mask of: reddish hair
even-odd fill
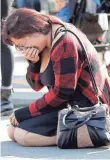
[[[58,18],[54,16],[49,15],[45,15],[41,14],[38,12],[32,9],[22,8],[15,10],[11,15],[10,14],[7,18],[3,26],[2,36],[3,38],[4,43],[11,45],[12,45],[12,43],[10,39],[11,37],[19,39],[20,38],[22,38],[29,34],[38,33],[45,35],[48,34],[51,28],[52,23],[63,24],[63,22]]]

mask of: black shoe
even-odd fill
[[[1,116],[10,116],[13,112],[13,108],[14,108],[12,103],[10,101],[2,100],[1,101]]]
[[[8,89],[2,89],[1,92],[1,116],[8,116],[12,114],[13,112],[13,108],[14,108],[12,103],[10,102],[9,98],[11,95],[11,88],[10,90]]]

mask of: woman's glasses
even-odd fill
[[[21,51],[21,52],[25,51],[30,48],[30,49],[33,48],[39,50],[36,46],[27,47],[25,46],[15,45],[15,47],[17,51]]]
[[[23,46],[15,45],[16,50],[19,51],[24,51],[29,48]]]

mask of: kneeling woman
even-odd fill
[[[29,84],[36,92],[41,90],[44,86],[48,86],[48,91],[43,97],[36,100],[31,104],[25,108],[21,108],[15,111],[10,117],[10,123],[12,124],[8,129],[8,134],[11,139],[21,145],[26,146],[45,146],[56,145],[56,138],[58,115],[58,111],[66,107],[67,107],[67,103],[73,104],[78,104],[80,107],[91,106],[97,103],[97,98],[93,90],[93,87],[91,81],[90,74],[87,61],[82,48],[80,44],[75,35],[70,32],[71,31],[77,35],[82,42],[86,49],[90,62],[98,89],[100,100],[110,106],[110,85],[106,77],[103,72],[102,67],[102,63],[99,58],[98,54],[94,48],[85,35],[72,25],[63,22],[59,19],[53,16],[43,15],[33,10],[29,9],[22,8],[17,10],[10,15],[6,20],[3,29],[3,40],[6,44],[13,45],[21,52],[29,64],[27,71],[26,77]]]

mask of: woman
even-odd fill
[[[82,48],[79,42],[75,36],[67,30],[70,30],[76,34],[80,38],[86,49],[90,60],[90,64],[92,68],[93,72],[99,91],[100,101],[107,103],[110,107],[110,87],[108,81],[103,72],[101,68],[102,64],[96,51],[92,45],[88,40],[85,35],[78,30],[73,26],[69,24],[63,22],[56,17],[43,15],[33,10],[29,9],[22,8],[17,10],[10,15],[6,20],[3,30],[3,39],[6,44],[14,45],[24,56],[29,63],[26,76],[27,80],[30,85],[35,91],[39,91],[43,86],[47,86],[49,90],[42,98],[38,99],[27,107],[16,110],[10,117],[10,121],[12,126],[8,128],[8,134],[11,139],[21,145],[26,146],[45,146],[56,145],[56,136],[58,116],[58,111],[66,107],[68,103],[75,104],[79,104],[80,107],[91,106],[97,102],[97,98],[94,93],[89,71],[88,67],[88,63],[86,59]]]

